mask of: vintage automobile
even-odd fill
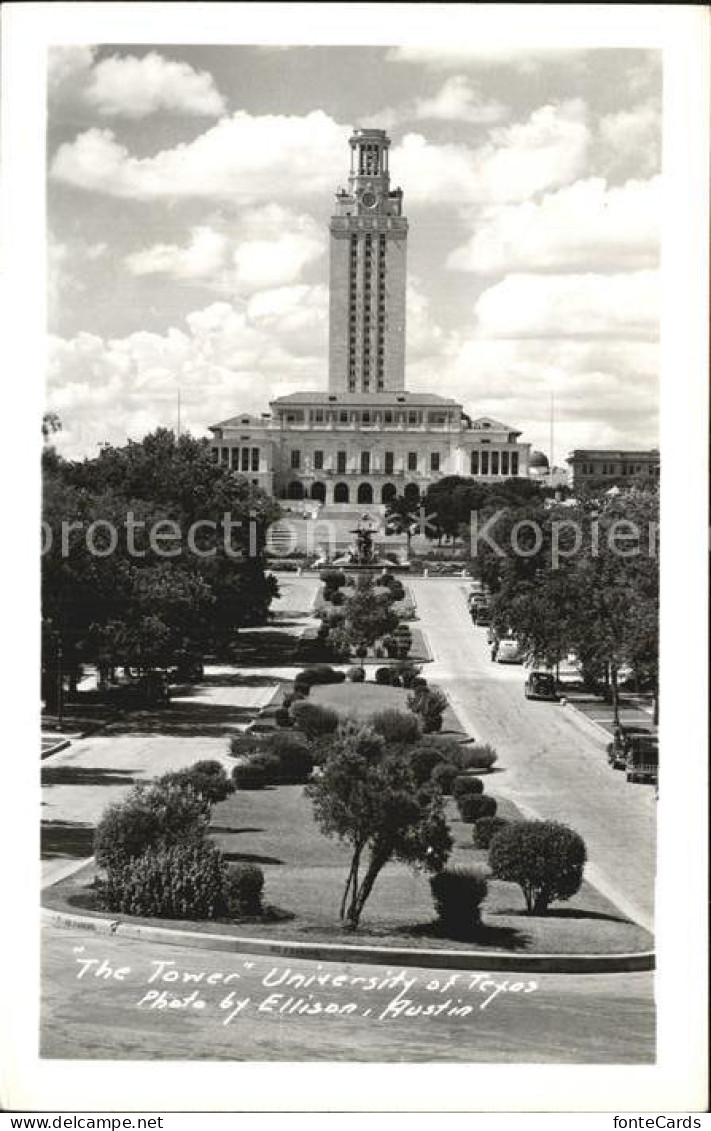
[[[524,659],[524,652],[518,640],[506,637],[499,640],[494,657],[497,663],[503,663],[522,664]]]
[[[615,769],[626,769],[628,748],[631,738],[639,736],[650,736],[649,728],[632,726],[620,726],[615,733],[612,742],[607,745],[607,756],[609,764]]]
[[[555,678],[551,672],[533,671],[528,675],[525,684],[525,697],[528,699],[554,701],[558,701],[558,696]]]
[[[657,786],[658,780],[658,740],[656,736],[651,734],[636,734],[629,737],[626,755],[625,771],[627,782],[649,782]]]

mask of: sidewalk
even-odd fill
[[[614,729],[612,704],[591,693],[577,692],[563,692],[570,706],[582,714],[589,720],[605,730],[612,736]],[[620,695],[619,711],[620,725],[644,728],[656,734],[656,728],[653,722],[653,707],[651,702],[646,702],[643,698],[624,695]]]

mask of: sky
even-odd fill
[[[467,48],[130,45],[52,47],[48,69],[48,263],[50,352],[46,402],[63,420],[59,447],[67,457],[95,456],[99,444],[136,439],[158,426],[176,427],[179,393],[182,427],[204,436],[209,425],[244,411],[266,411],[270,398],[300,389],[325,389],[327,380],[328,224],[335,192],[348,178],[348,137],[354,126],[384,126],[391,138],[391,185],[402,187],[409,224],[406,388],[456,397],[471,416],[490,415],[522,431],[522,439],[549,453],[551,398],[555,406],[555,463],[576,447],[650,447],[658,444],[661,67],[658,51],[634,49],[478,51]]]

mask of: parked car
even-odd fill
[[[502,638],[498,643],[496,648],[495,659],[497,663],[513,663],[518,664],[523,663],[524,657],[524,653],[519,641],[514,638]]]
[[[484,606],[472,608],[471,613],[473,622],[478,626],[489,626],[491,623],[491,614],[489,608]]]
[[[555,678],[552,673],[539,671],[532,671],[528,676],[525,683],[525,697],[529,699],[553,701],[557,701],[558,697]]]
[[[658,781],[658,738],[651,734],[636,734],[629,737],[627,748],[625,769],[627,782],[648,782],[657,785]]]
[[[640,736],[652,737],[648,728],[631,726],[620,726],[615,733],[612,742],[607,745],[607,756],[609,764],[615,769],[626,769],[627,763],[627,757],[630,741],[633,738]]]

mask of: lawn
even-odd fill
[[[210,835],[231,861],[255,862],[265,870],[265,901],[293,917],[279,921],[199,924],[205,931],[268,938],[286,938],[368,945],[378,941],[401,947],[514,950],[526,953],[624,953],[650,949],[653,941],[647,932],[627,920],[588,883],[572,900],[554,906],[546,917],[535,919],[524,914],[522,894],[516,886],[492,880],[483,911],[484,929],[478,938],[466,943],[443,937],[437,930],[427,876],[396,863],[389,863],[381,873],[366,907],[358,933],[344,935],[339,926],[338,911],[349,862],[348,848],[323,836],[313,820],[311,804],[301,786],[278,786],[259,791],[238,791],[214,809]],[[91,882],[94,874],[90,869],[45,891],[46,904],[92,914]],[[470,827],[459,820],[455,805],[448,799],[447,814],[455,844],[450,864],[486,865],[486,852],[474,848]],[[510,803],[500,799],[499,812],[507,818],[518,815]],[[197,923],[181,924],[195,931]]]
[[[410,691],[369,681],[361,683],[345,682],[345,683],[313,686],[310,693],[310,700],[321,705],[330,707],[341,714],[365,719],[383,710],[391,709],[408,712],[407,701]],[[441,733],[464,740],[468,737],[449,703],[444,713]]]

